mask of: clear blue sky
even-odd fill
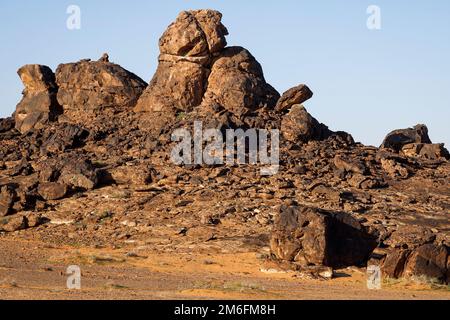
[[[0,2],[0,98],[0,117],[10,115],[21,97],[22,85],[15,71],[23,64],[36,63],[48,65],[54,70],[59,63],[76,61],[82,58],[98,59],[104,51],[109,53],[112,60],[149,81],[156,68],[158,52],[158,39],[169,23],[175,19],[179,11],[186,9],[209,8],[220,10],[224,16],[223,20],[230,33],[228,45],[240,45],[250,50],[263,66],[267,79],[280,93],[299,83],[307,83],[315,93],[314,98],[306,103],[306,107],[313,115],[332,129],[349,131],[360,142],[379,146],[386,133],[393,129],[407,127],[420,123],[428,124],[433,142],[444,142],[450,147],[450,0],[368,0],[337,0],[241,1],[229,0],[191,1],[169,0],[162,1],[50,0],[35,1],[15,0]],[[373,3],[381,8],[382,30],[372,32],[366,28],[367,7]],[[82,14],[81,30],[71,31],[66,28],[66,8],[72,4],[80,6]]]

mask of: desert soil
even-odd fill
[[[312,299],[450,299],[450,291],[446,287],[434,288],[409,282],[383,283],[383,290],[369,290],[366,286],[366,277],[363,269],[351,268],[338,271],[338,278],[331,280],[317,280],[303,278],[294,272],[276,273],[272,270],[253,252],[218,254],[214,252],[174,254],[168,253],[159,253],[131,244],[127,247],[117,248],[96,248],[49,244],[41,241],[29,241],[1,239],[0,244],[1,259],[0,266],[0,299],[153,299],[293,299],[297,300]],[[66,284],[67,279],[66,270],[69,265],[79,265],[82,271],[82,290],[68,290]]]

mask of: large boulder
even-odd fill
[[[409,277],[425,277],[431,280],[436,280],[440,282],[448,282],[447,275],[447,270],[448,248],[444,246],[439,246],[432,244],[425,244],[412,252],[405,265],[404,276]]]
[[[367,232],[361,224],[349,214],[344,213],[332,212],[306,207],[289,207],[283,206],[275,222],[270,240],[271,251],[278,259],[306,266],[308,265],[327,266],[335,268],[363,264],[377,245],[375,237]]]
[[[325,125],[320,123],[313,117],[312,117],[302,105],[293,105],[289,113],[283,116],[281,126],[281,131],[284,138],[293,143],[304,143],[313,140],[322,140],[327,138],[333,133]]]
[[[380,148],[385,148],[394,150],[395,152],[399,152],[405,145],[415,143],[419,143],[430,144],[431,141],[428,135],[428,128],[424,125],[420,124],[411,128],[395,130],[388,134],[384,140]]]
[[[408,278],[415,277],[426,281],[429,280],[445,283],[449,282],[447,261],[449,254],[449,248],[443,243],[437,239],[437,235],[428,228],[423,226],[415,225],[403,225],[390,232],[388,238],[383,240],[383,246],[386,247],[386,252],[380,261],[373,260],[372,263],[378,263],[382,268],[383,273],[385,277],[394,278]]]
[[[241,47],[230,47],[223,50],[214,61],[211,69],[211,73],[208,79],[208,86],[203,103],[207,105],[218,105],[238,116],[247,114],[249,112],[263,108],[266,108],[270,110],[274,108],[279,98],[279,94],[273,87],[266,83],[261,66],[251,54],[245,49]]]
[[[278,101],[275,108],[276,112],[288,112],[293,105],[302,104],[313,97],[313,93],[308,86],[302,84],[292,88],[285,92]]]
[[[15,116],[15,127],[22,133],[26,133],[34,128],[41,128],[50,121],[54,121],[61,111],[61,108],[57,101],[57,94],[58,88],[55,82],[55,75],[49,67],[41,65],[25,65],[17,71],[25,87],[22,99],[16,107]]]
[[[46,200],[58,200],[64,198],[68,191],[68,189],[67,185],[53,182],[48,182],[44,183],[41,183],[38,188],[38,192],[41,197]]]
[[[193,57],[204,56],[221,51],[227,45],[225,37],[228,33],[226,27],[221,23],[222,15],[220,12],[212,10],[195,10],[191,11],[184,11],[180,13],[175,22],[169,26],[160,39],[159,44],[161,54],[166,54],[178,56],[188,56]]]
[[[109,62],[107,58],[104,57],[98,61],[82,60],[78,62],[59,65],[56,71],[56,81],[59,87],[57,96],[58,102],[64,107],[64,113],[82,113],[86,111],[99,110],[106,108],[113,108],[117,109],[134,107],[141,94],[147,86],[145,82],[137,76],[118,65]]]

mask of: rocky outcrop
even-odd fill
[[[177,17],[176,21],[169,26],[160,39],[159,44],[160,52],[159,63],[156,73],[135,108],[136,112],[145,111],[159,112],[173,110],[189,111],[194,107],[200,105],[207,85],[212,55],[222,50],[226,45],[225,37],[228,33],[227,29],[221,23],[222,16],[219,12],[211,10],[200,10],[196,11],[184,11]]]
[[[102,59],[98,61],[82,60],[78,62],[59,65],[56,71],[56,81],[59,87],[57,95],[58,102],[62,105],[65,113],[69,113],[76,117],[76,112],[80,113],[95,110],[100,111],[106,108],[112,108],[120,110],[124,108],[133,108],[141,94],[146,87],[146,83],[140,78],[116,64],[110,63],[108,59]]]
[[[221,23],[222,16],[219,12],[211,10],[183,11],[178,17],[175,22],[171,24],[161,38],[159,43],[160,53],[158,68],[149,86],[139,100],[134,111],[166,112],[175,114],[177,111],[188,112],[201,105],[208,107],[216,105],[239,116],[244,115],[249,111],[266,107],[273,109],[279,97],[278,92],[265,82],[261,66],[248,51],[240,47],[225,48],[226,44],[225,36],[229,34],[227,30]]]
[[[270,242],[272,253],[279,259],[306,266],[310,265],[327,266],[335,268],[363,264],[377,245],[376,238],[367,232],[359,222],[346,213],[331,212],[307,207],[282,207],[278,216],[275,221]]]
[[[25,65],[17,71],[25,87],[23,94],[23,98],[16,107],[15,116],[15,127],[22,133],[26,133],[32,129],[37,128],[41,128],[50,121],[54,121],[59,113],[61,112],[61,108],[57,101],[56,96],[58,89],[55,80],[55,75],[49,67],[41,65]]]

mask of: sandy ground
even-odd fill
[[[339,271],[340,276],[332,280],[316,280],[306,279],[295,273],[274,273],[266,271],[264,264],[255,253],[221,254],[186,254],[160,253],[134,254],[124,249],[103,249],[61,246],[56,246],[34,241],[14,241],[3,239],[0,243],[0,299],[184,299],[292,299],[296,300],[325,299],[450,299],[450,292],[447,287],[432,288],[427,285],[399,282],[383,283],[383,290],[367,290],[365,271],[354,268]],[[67,279],[66,270],[69,265],[79,265],[82,271],[81,290],[69,290],[66,285]]]

